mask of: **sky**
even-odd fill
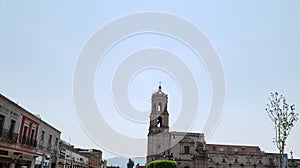
[[[8,1],[0,0],[0,54],[1,58],[0,67],[0,93],[4,95],[35,114],[39,114],[42,118],[62,132],[61,138],[79,147],[103,149],[105,159],[117,155],[112,151],[103,148],[87,130],[79,116],[74,97],[74,75],[83,50],[91,38],[106,25],[118,19],[134,14],[148,12],[155,12],[169,14],[184,19],[202,31],[215,50],[221,62],[225,78],[225,102],[221,117],[212,134],[206,137],[207,143],[250,145],[258,146],[267,153],[278,151],[273,143],[274,131],[272,124],[265,110],[271,92],[277,91],[285,96],[289,104],[295,104],[297,110],[300,105],[299,92],[299,56],[300,22],[299,1],[293,0],[287,2],[266,0],[240,1],[236,0],[222,1],[147,1],[143,0],[119,1],[93,1],[85,2],[61,0],[43,1]],[[120,134],[133,138],[147,138],[148,124],[147,120],[135,121],[128,119],[118,107],[112,91],[114,77],[120,65],[136,52],[149,48],[158,48],[166,50],[174,54],[188,67],[196,82],[197,88],[196,92],[199,97],[197,116],[193,122],[192,132],[201,132],[208,115],[213,98],[212,80],[204,61],[195,54],[191,48],[175,38],[162,34],[150,32],[132,35],[120,40],[108,49],[100,62],[96,62],[97,68],[94,77],[94,97],[101,114],[110,127]],[[183,100],[183,95],[180,81],[167,69],[147,66],[141,69],[131,76],[129,83],[119,83],[126,87],[125,95],[133,107],[141,111],[150,111],[151,95],[161,80],[163,91],[169,95],[170,126],[178,119]],[[287,152],[293,151],[295,157],[300,158],[300,144],[296,141],[300,139],[300,120],[294,127],[287,141]],[[111,133],[101,127],[95,126],[100,136],[105,137]],[[128,25],[119,25],[114,31],[123,31]],[[187,28],[183,26],[169,29],[181,30],[186,33]],[[155,58],[159,62],[165,62],[164,58]],[[134,144],[125,144],[130,146],[134,149]],[[172,65],[173,61],[165,63]]]

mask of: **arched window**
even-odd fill
[[[162,127],[162,117],[160,115],[157,120],[157,127]]]
[[[162,104],[163,103],[159,102],[157,107],[157,111],[162,111]]]

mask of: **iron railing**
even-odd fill
[[[18,133],[13,132],[7,129],[1,128],[0,131],[0,139],[3,139],[9,142],[13,143],[17,143],[18,135]]]
[[[37,145],[37,141],[31,138],[29,138],[26,136],[22,136],[22,140],[21,143],[29,146],[36,147]]]

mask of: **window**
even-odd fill
[[[48,144],[48,149],[50,149],[52,144],[51,145],[52,139],[52,135],[49,135]]]
[[[24,128],[23,133],[23,137],[27,137],[28,126],[25,125]]]
[[[56,150],[58,146],[58,142],[59,140],[56,136],[55,143],[55,150]]]
[[[45,131],[43,131],[41,132],[40,143],[40,147],[42,147],[44,143],[44,139]]]
[[[2,137],[4,124],[5,120],[5,116],[4,115],[0,115],[0,137]]]
[[[35,129],[33,129],[31,130],[30,139],[30,144],[31,146],[35,146],[35,142],[34,137],[35,133]]]
[[[184,154],[189,154],[190,152],[189,146],[184,146]]]
[[[157,146],[157,149],[160,149],[161,147],[159,143]]]
[[[59,158],[64,158],[65,160],[66,156],[68,157],[68,154],[67,156],[66,153],[66,149],[62,148],[60,148],[60,153]]]
[[[160,101],[158,104],[158,108],[157,109],[158,111],[162,111],[162,103]]]
[[[16,141],[14,135],[14,133],[16,122],[15,120],[11,120],[9,131],[9,139],[13,141]]]
[[[11,120],[9,131],[9,134],[13,134],[14,133],[16,121],[15,120]]]
[[[160,115],[157,120],[157,127],[162,127],[162,117]]]
[[[25,125],[23,131],[22,140],[22,144],[27,144],[28,143],[27,140],[28,142],[27,138],[28,126]]]

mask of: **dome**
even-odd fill
[[[162,90],[161,84],[159,84],[158,89],[155,89],[152,94],[153,95],[167,96],[167,94],[165,94]]]

